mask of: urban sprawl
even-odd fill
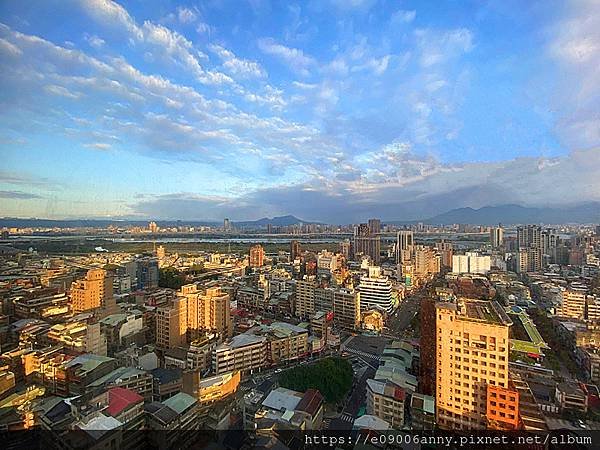
[[[0,243],[0,430],[47,430],[42,437],[61,449],[101,447],[107,442],[119,448],[190,446],[201,430],[228,448],[288,446],[288,431],[357,430],[374,434],[415,430],[513,430],[536,431],[600,429],[600,225],[439,226],[386,224],[377,219],[349,227],[307,223],[240,229],[226,218],[222,225],[196,227],[152,222],[143,226],[112,225],[104,228],[3,228]],[[148,249],[140,251],[99,246],[86,251],[85,242],[147,242]],[[194,248],[194,239],[219,241],[220,251]],[[83,245],[52,249],[45,244],[80,240]],[[253,433],[228,433],[233,430],[247,430]],[[190,245],[181,249],[182,236]]]

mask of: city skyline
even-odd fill
[[[600,200],[600,136],[597,75],[600,46],[598,3],[591,1],[452,3],[367,0],[314,2],[292,4],[261,1],[236,2],[116,1],[4,2],[0,7],[0,52],[3,112],[0,125],[3,165],[0,171],[0,216],[54,218],[116,217],[197,220],[248,220],[292,214],[310,222],[349,223],[380,216],[385,220],[417,220],[458,208],[508,204],[531,206],[562,206]]]

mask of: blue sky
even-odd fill
[[[259,0],[167,1],[42,0],[27,2],[9,1],[0,3],[0,145],[0,215],[27,217],[136,217],[164,219],[249,219],[290,213],[311,221],[352,222],[376,216],[386,220],[423,218],[457,207],[516,203],[526,205],[560,205],[600,199],[600,3],[594,0],[552,1],[431,1],[333,0],[287,2]]]

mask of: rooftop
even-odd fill
[[[512,322],[503,309],[499,305],[497,302],[491,301],[485,301],[467,300],[463,302],[466,313],[466,317],[500,325],[511,325]]]
[[[295,410],[302,398],[302,394],[292,390],[280,387],[271,391],[262,403],[263,406],[277,411]]]
[[[162,403],[158,402],[153,402],[145,405],[145,411],[147,412],[163,423],[168,424],[178,419],[179,416],[177,412]]]
[[[296,407],[296,410],[303,411],[313,416],[315,415],[323,403],[323,397],[319,391],[315,389],[308,389],[304,394],[301,400]]]
[[[102,414],[100,414],[93,418],[86,423],[81,423],[78,425],[80,429],[84,430],[91,436],[96,439],[98,439],[109,431],[120,427],[122,423],[116,419],[110,416],[106,416]]]
[[[183,392],[180,392],[175,395],[162,402],[165,406],[167,406],[179,414],[182,414],[186,411],[198,401],[195,398]]]
[[[102,377],[90,384],[90,387],[100,386],[113,383],[118,383],[123,380],[142,375],[143,375],[147,372],[136,368],[130,367],[119,367],[106,375]]]
[[[435,414],[435,401],[433,397],[418,393],[413,393],[411,401],[411,407],[418,409],[430,414]]]
[[[385,430],[391,429],[389,423],[378,417],[371,415],[364,415],[354,420],[354,429]]]
[[[239,348],[252,345],[263,343],[266,341],[266,337],[262,336],[258,336],[251,334],[247,333],[243,333],[235,336],[230,340],[221,344],[217,348],[217,350],[222,350]]]
[[[80,355],[70,360],[63,365],[68,368],[73,367],[79,365],[81,371],[86,372],[92,371],[102,364],[106,362],[114,361],[114,358],[107,357],[89,353],[87,354]]]
[[[156,368],[151,371],[152,376],[159,381],[160,384],[165,384],[173,382],[182,379],[182,370],[178,368]]]
[[[109,397],[109,404],[107,411],[112,417],[116,416],[129,407],[137,403],[143,402],[143,397],[131,390],[119,387],[114,387],[108,391]]]
[[[106,317],[100,320],[100,323],[110,326],[115,326],[119,324],[121,322],[126,320],[128,315],[120,313],[118,314],[113,314]]]

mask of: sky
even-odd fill
[[[512,203],[527,206],[560,206],[600,200],[600,1],[596,0],[460,0],[310,0],[306,1],[228,0],[182,1],[154,0],[37,0],[0,2],[0,217],[99,218],[108,217],[197,220],[246,220],[290,214],[308,220],[347,224],[378,216],[384,220],[424,219],[457,207],[479,207]]]

